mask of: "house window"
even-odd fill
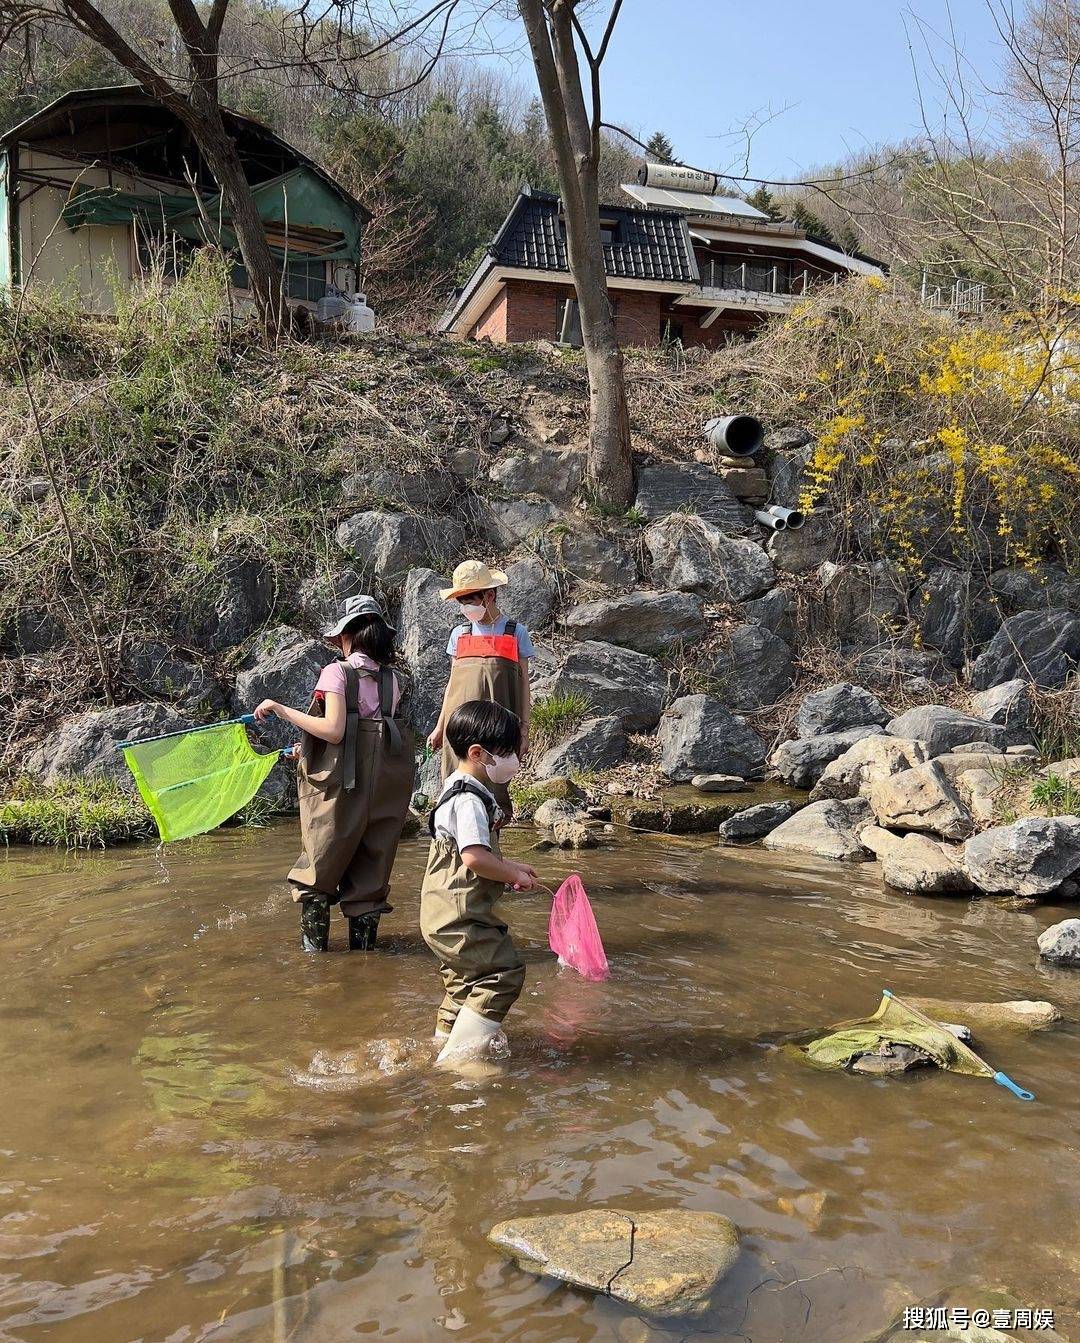
[[[683,344],[683,324],[669,319],[663,319],[660,325],[660,340],[662,345]]]
[[[572,298],[557,298],[556,303],[556,340],[561,343],[580,348],[583,344],[581,329],[579,308],[577,300]]]
[[[327,262],[290,254],[284,264],[283,288],[286,298],[314,303],[326,295],[327,287]],[[233,288],[244,291],[251,289],[247,269],[241,261],[236,261],[231,268],[230,281]]]

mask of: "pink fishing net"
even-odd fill
[[[603,980],[609,977],[609,967],[590,903],[579,876],[574,873],[563,882],[555,893],[549,921],[549,945],[561,963],[572,968],[589,980]]]

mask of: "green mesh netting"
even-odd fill
[[[819,1067],[835,1069],[846,1067],[854,1058],[873,1052],[883,1043],[908,1045],[927,1053],[941,1069],[972,1075],[994,1077],[994,1070],[953,1034],[894,996],[886,994],[874,1015],[864,1020],[841,1023],[824,1036],[800,1047],[801,1051],[810,1062]]]
[[[209,831],[236,813],[252,799],[279,758],[279,752],[264,754],[253,751],[243,724],[231,723],[124,747],[124,755],[142,797],[157,824],[161,839],[166,843]]]

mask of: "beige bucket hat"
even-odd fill
[[[509,580],[507,574],[500,570],[490,568],[481,561],[469,559],[462,562],[454,570],[450,587],[441,590],[440,595],[445,600],[451,600],[467,593],[502,587],[508,584]]]

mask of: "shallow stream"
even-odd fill
[[[1080,975],[1038,963],[1035,935],[1075,909],[1012,910],[992,901],[920,900],[884,893],[873,866],[845,868],[659,836],[577,856],[613,966],[609,983],[592,985],[557,967],[546,948],[546,897],[508,896],[505,913],[530,965],[525,993],[507,1025],[513,1053],[494,1080],[466,1080],[428,1066],[438,973],[416,930],[425,843],[403,845],[379,953],[346,955],[337,913],[332,955],[300,954],[296,916],[282,879],[298,847],[294,826],[226,832],[161,851],[147,845],[87,855],[0,851],[4,936],[0,949],[0,1339],[90,1343],[395,1339],[415,1343],[459,1337],[474,1343],[677,1340],[690,1332],[645,1323],[626,1307],[519,1271],[484,1240],[500,1218],[597,1206],[710,1209],[731,1217],[743,1231],[743,1254],[693,1338],[859,1343],[880,1333],[901,1308],[946,1289],[975,1306],[980,1286],[1002,1288],[1027,1305],[1055,1308],[1058,1332],[1079,1341],[1080,1229],[1077,1057]],[[973,999],[1048,998],[1072,1020],[1036,1036],[982,1032],[976,1045],[1039,1098],[1026,1105],[984,1080],[936,1073],[889,1080],[813,1072],[777,1048],[784,1036],[872,1012],[885,985],[902,994]],[[555,885],[567,854],[538,854],[542,877]],[[505,847],[521,853],[534,838],[522,830]]]

